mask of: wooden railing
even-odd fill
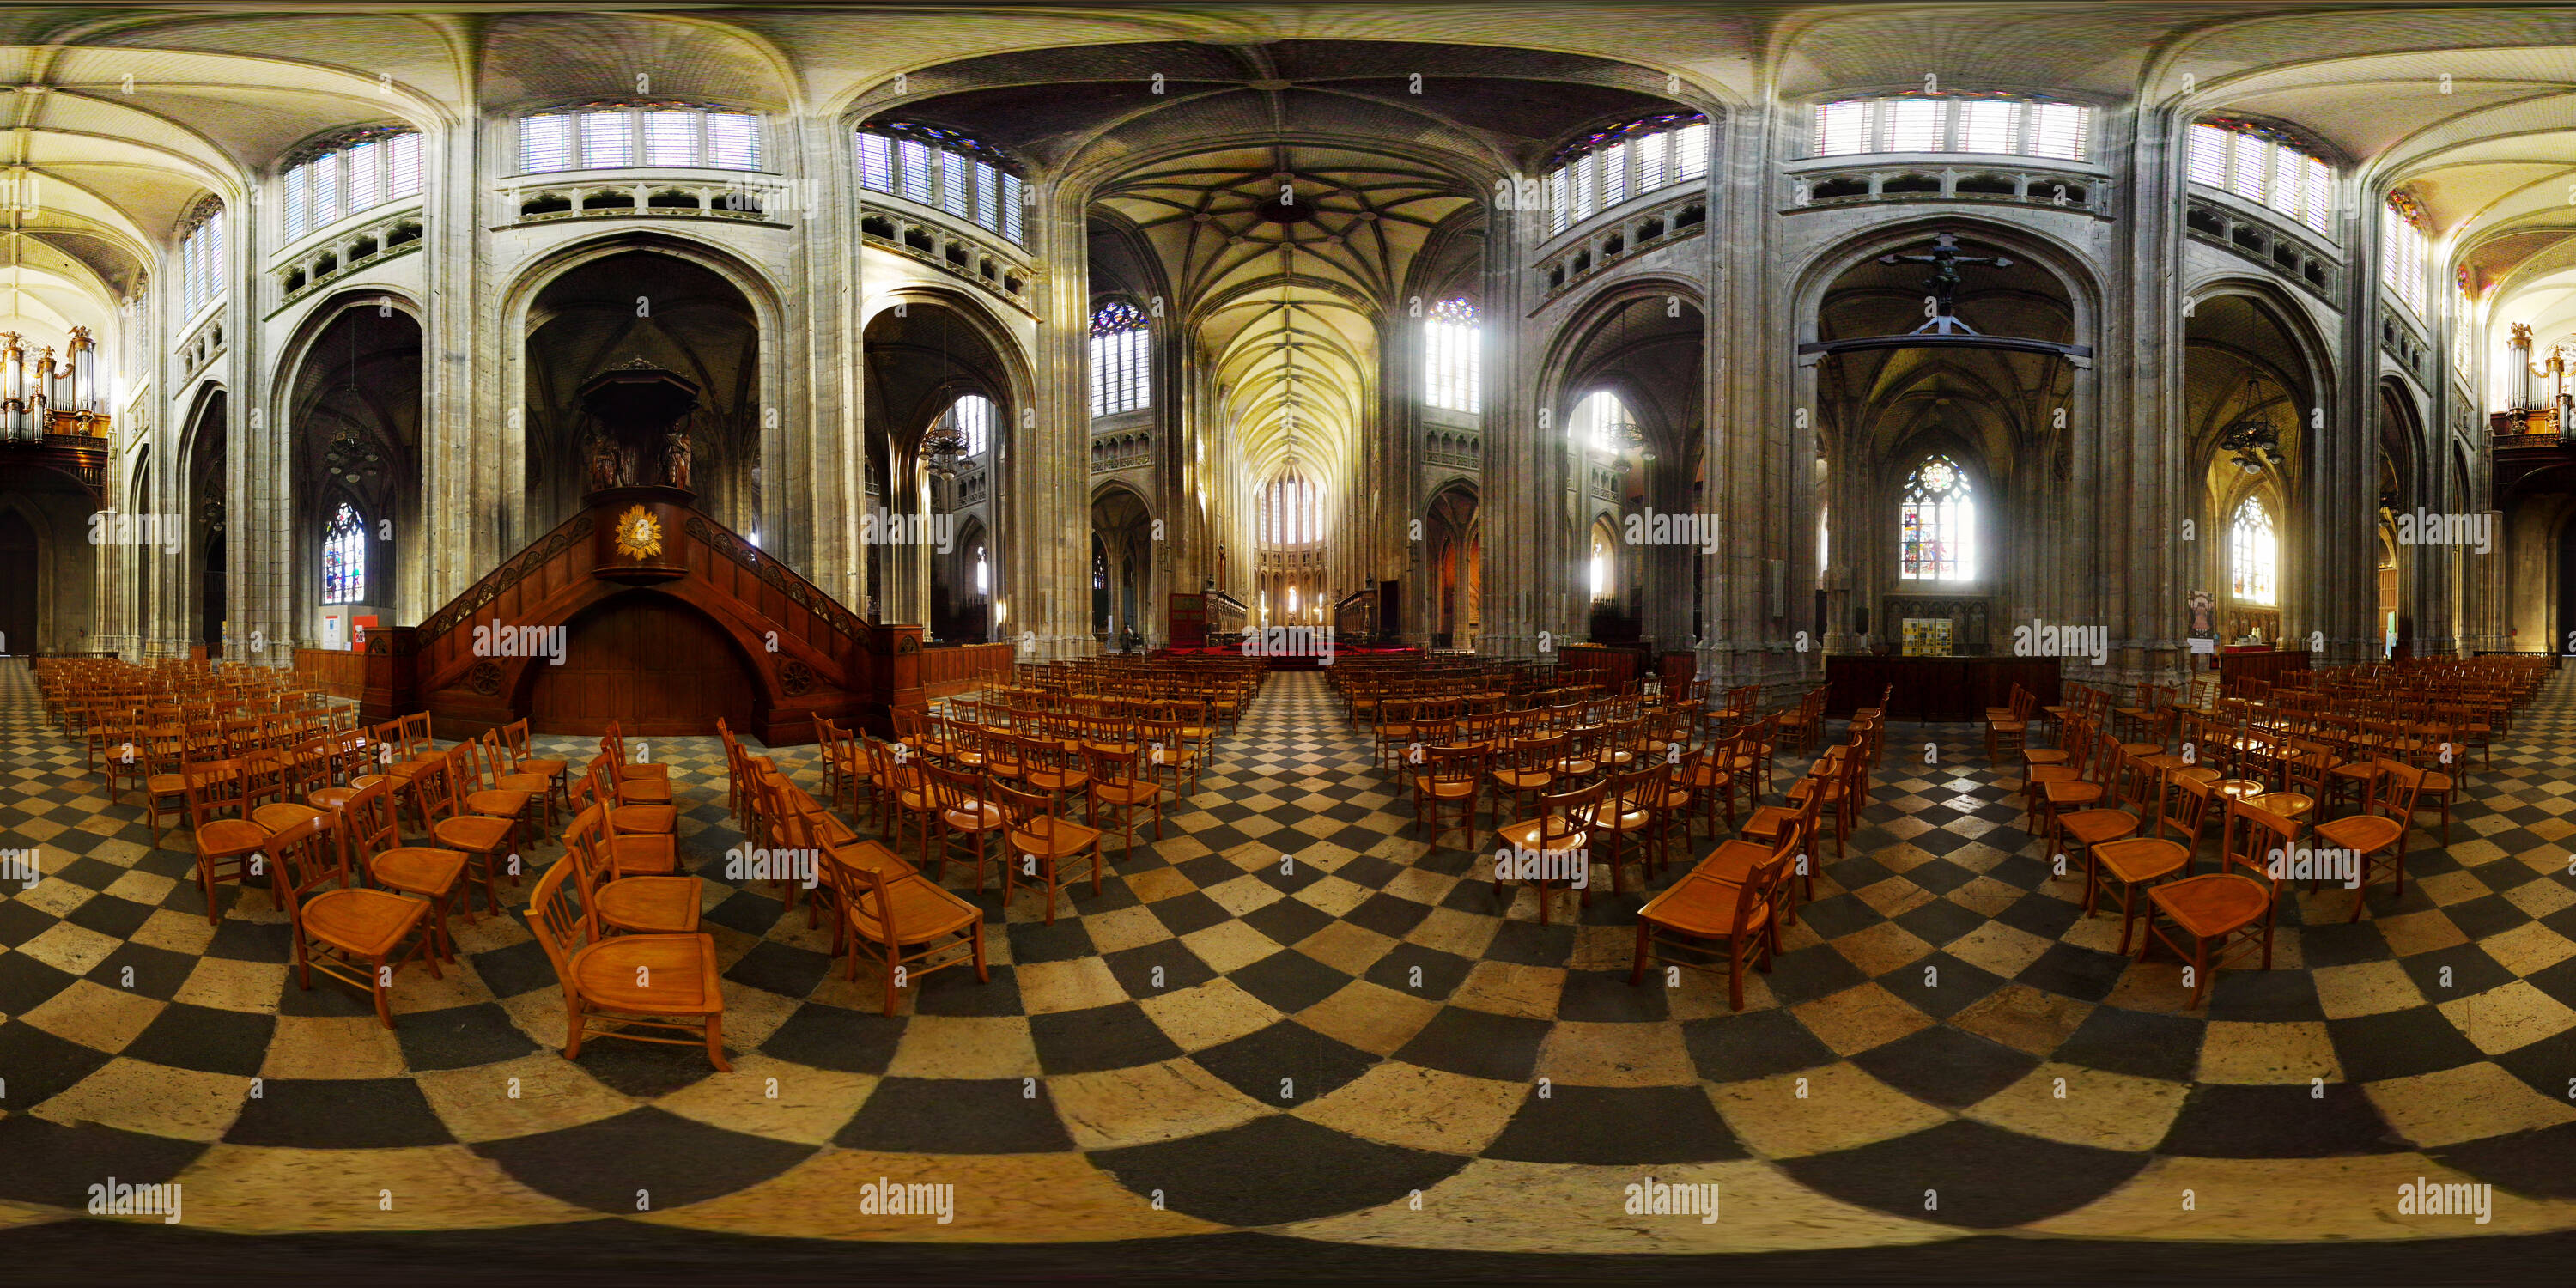
[[[920,654],[920,683],[927,696],[941,696],[1010,681],[1014,647],[1006,642],[925,647]]]
[[[340,650],[297,649],[293,660],[298,686],[342,698],[357,699],[363,696],[366,674],[366,653]]]
[[[2284,674],[2310,669],[2310,656],[2307,650],[2252,650],[2234,652],[2222,651],[2218,656],[2218,669],[2221,677],[2220,692],[2234,694],[2241,679],[2259,680],[2268,685],[2278,684]]]

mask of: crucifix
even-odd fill
[[[2009,267],[2013,261],[2000,255],[1988,257],[1964,256],[1959,253],[1955,234],[1941,232],[1934,237],[1932,251],[1922,254],[1888,254],[1880,257],[1881,264],[1920,263],[1933,265],[1933,274],[1924,283],[1929,296],[1927,320],[1910,334],[1977,335],[1975,330],[1955,315],[1955,296],[1962,283],[1957,266],[1964,264],[1988,264],[1998,267]]]

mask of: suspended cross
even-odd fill
[[[2010,266],[2013,261],[2003,256],[1980,257],[1959,255],[1956,235],[1944,231],[1934,237],[1933,249],[1927,254],[1890,254],[1879,257],[1882,264],[1921,263],[1933,265],[1933,274],[1925,283],[1935,311],[1912,334],[1953,334],[1976,335],[1976,331],[1955,315],[1955,297],[1962,281],[1957,268],[1963,264],[1989,264],[1999,268]]]

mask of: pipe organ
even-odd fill
[[[87,327],[74,327],[60,357],[50,345],[30,350],[27,338],[18,333],[0,333],[0,441],[39,443],[49,434],[107,437],[109,418],[99,381],[96,345]]]

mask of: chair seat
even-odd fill
[[[2042,785],[2079,781],[2080,774],[2071,766],[2056,765],[2031,765],[2025,775],[2027,782]]]
[[[368,862],[367,871],[371,879],[394,890],[427,896],[441,895],[452,888],[463,872],[468,856],[461,851],[407,846],[385,851]]]
[[[1000,829],[1006,821],[998,807],[989,802],[970,799],[961,807],[941,810],[941,819],[946,826],[952,829],[966,831],[985,831]]]
[[[1129,806],[1153,802],[1159,798],[1161,790],[1159,783],[1128,780],[1123,782],[1101,782],[1094,784],[1093,790],[1100,799],[1114,805]]]
[[[185,791],[187,784],[185,775],[177,773],[149,775],[146,780],[147,790],[154,795],[175,795]]]
[[[712,935],[702,934],[642,934],[603,939],[584,947],[572,957],[571,967],[582,995],[595,999],[604,1009],[638,1014],[679,1015],[719,1014],[723,1008],[716,952]]]
[[[616,775],[620,781],[643,779],[658,779],[667,780],[670,775],[670,766],[666,764],[650,763],[635,763],[616,765]]]
[[[1740,884],[1747,879],[1754,867],[1771,856],[1771,847],[1753,842],[1737,839],[1723,842],[1708,856],[1691,869],[1690,875]]]
[[[2077,779],[2073,780],[2043,782],[2044,796],[2051,806],[2057,808],[2086,805],[2102,800],[2105,795],[2105,784]]]
[[[308,805],[284,802],[258,806],[251,813],[251,822],[272,832],[283,831],[287,828],[323,815],[325,811]]]
[[[432,836],[443,844],[471,852],[486,853],[494,851],[506,843],[513,830],[514,820],[483,817],[460,817],[436,822],[432,828]]]
[[[516,761],[511,767],[511,773],[543,776],[550,779],[563,775],[569,767],[569,762],[561,759],[537,758],[529,758]]]
[[[2314,810],[2315,800],[2304,793],[2289,792],[2271,792],[2247,800],[2247,805],[2292,819],[2303,818]]]
[[[888,881],[887,891],[897,943],[917,943],[961,931],[982,918],[982,910],[916,872]],[[882,943],[887,937],[884,921],[872,899],[855,900],[849,916],[860,936]]]
[[[670,805],[636,804],[614,807],[610,812],[612,830],[623,833],[670,834],[676,831],[677,809]]]
[[[1496,830],[1506,844],[1518,849],[1535,852],[1561,852],[1585,848],[1589,835],[1579,828],[1571,833],[1552,836],[1545,835],[1546,820],[1531,820],[1503,825]]]
[[[2398,820],[2372,815],[2357,815],[2320,824],[2315,830],[2317,838],[2339,847],[2368,853],[2386,846],[2397,839],[2404,829]]]
[[[2204,875],[2148,887],[2149,899],[2187,932],[2199,938],[2210,938],[2236,931],[2261,919],[2270,905],[2271,891],[2267,886],[2248,877],[2232,873]]]
[[[1554,774],[1565,777],[1581,777],[1590,775],[1598,769],[1597,761],[1588,758],[1566,757],[1558,760],[1550,768]]]
[[[701,885],[696,876],[633,876],[605,882],[594,893],[594,907],[602,919],[621,930],[648,933],[693,933],[698,929],[701,907]]]
[[[1417,793],[1437,799],[1452,800],[1466,799],[1477,794],[1481,784],[1474,779],[1460,780],[1444,780],[1415,775],[1414,784]]]
[[[1022,852],[1050,858],[1064,857],[1088,848],[1103,835],[1100,830],[1049,816],[1025,820],[1027,826],[1009,832],[1011,845]]]
[[[373,889],[345,889],[324,892],[301,902],[300,919],[305,930],[315,938],[359,956],[378,957],[390,955],[398,944],[420,924],[431,908],[425,900]]]
[[[215,819],[196,829],[194,834],[200,854],[246,853],[267,844],[271,831],[251,821],[235,819]]]
[[[551,781],[548,777],[532,773],[511,773],[499,776],[496,782],[496,790],[506,792],[519,792],[533,797],[547,794],[551,786]]]
[[[2078,843],[2088,845],[2117,840],[2135,834],[2142,822],[2137,816],[2122,810],[2088,810],[2062,816],[2059,820],[2060,827]]]
[[[2024,749],[2023,758],[2026,766],[2048,765],[2053,766],[2062,765],[2070,758],[2070,753],[2062,749],[2050,748]]]
[[[1029,790],[1052,793],[1080,791],[1087,787],[1090,780],[1087,771],[1074,770],[1061,772],[1035,769],[1027,774],[1025,780]]]
[[[1605,801],[1577,818],[1588,827],[1619,833],[1644,829],[1653,822],[1653,813],[1644,809],[1620,809],[1617,801]]]
[[[1553,783],[1553,775],[1546,770],[1499,770],[1493,772],[1493,778],[1499,786],[1511,791],[1542,791]]]
[[[657,780],[623,780],[614,789],[616,796],[625,804],[669,805],[673,798],[672,789],[667,781]]]
[[[463,799],[463,807],[474,814],[515,819],[525,811],[533,793],[526,791],[481,790],[467,793]]]
[[[1734,932],[1744,888],[1740,883],[1714,880],[1690,875],[1650,900],[1639,912],[1640,919],[1680,933],[1704,937],[1728,936]],[[1745,919],[1747,930],[1757,930],[1767,926],[1772,911],[1767,904],[1753,908]]]
[[[2161,754],[2164,746],[2158,742],[2136,742],[2120,744],[2122,751],[2133,757],[2141,757]]]
[[[1782,806],[1763,806],[1754,810],[1741,829],[1743,835],[1749,837],[1776,838],[1783,829],[1793,824],[1798,817],[1798,811]]]
[[[2127,884],[2137,884],[2155,880],[2181,870],[2189,863],[2190,851],[2178,842],[2151,838],[2132,838],[2111,841],[2098,845],[2093,852],[2096,862],[2114,877]]]
[[[675,836],[665,833],[612,834],[607,858],[614,880],[638,875],[666,875],[681,872]]]
[[[2430,770],[2424,772],[2421,782],[2421,792],[2430,795],[2447,795],[2455,788],[2455,781],[2450,775]]]

